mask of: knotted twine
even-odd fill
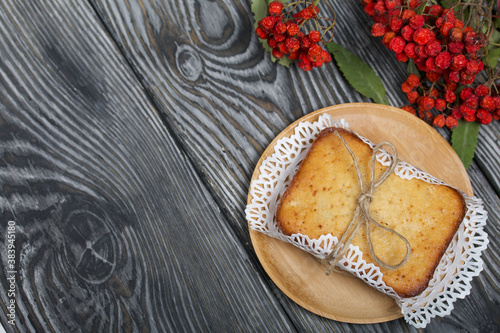
[[[382,142],[375,146],[371,158],[371,175],[370,180],[365,188],[361,171],[355,155],[343,137],[336,130],[334,134],[339,137],[351,156],[353,160],[361,192],[357,199],[357,203],[353,217],[343,234],[326,259],[329,264],[326,274],[329,275],[344,255],[350,243],[362,224],[364,223],[366,231],[366,239],[369,246],[369,251],[371,256],[379,267],[389,270],[393,270],[400,267],[408,261],[411,251],[410,245],[407,239],[397,232],[379,223],[371,216],[369,208],[374,191],[385,181],[394,170],[397,164],[397,149],[389,142]],[[390,265],[380,259],[375,253],[371,239],[370,233],[370,223],[385,230],[395,235],[405,242],[406,246],[406,255],[397,265]],[[389,167],[381,174],[379,178],[375,181],[376,154],[385,146],[389,146],[393,150],[394,154]]]

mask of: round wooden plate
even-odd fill
[[[334,320],[351,323],[379,323],[403,317],[394,299],[380,292],[347,273],[333,273],[327,276],[323,265],[311,255],[291,245],[250,229],[251,240],[257,255],[263,267],[273,281],[288,297],[301,306],[318,315]],[[472,196],[472,187],[466,171],[462,163],[447,141],[434,129],[416,117],[400,109],[383,105],[367,103],[352,103],[328,107],[309,114],[293,123],[277,136],[262,155],[254,171],[252,180],[259,178],[259,168],[265,158],[272,154],[276,142],[283,137],[291,135],[298,123],[306,121],[313,122],[322,114],[330,114],[333,120],[345,119],[352,130],[376,143],[388,141],[394,144],[398,151],[399,158],[427,172]],[[248,203],[253,198],[249,194]]]

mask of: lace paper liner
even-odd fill
[[[349,245],[349,249],[337,265],[360,278],[370,285],[394,298],[400,307],[406,321],[417,328],[424,328],[434,316],[446,316],[452,312],[456,299],[463,298],[470,293],[472,278],[480,273],[483,268],[481,253],[486,249],[488,242],[487,234],[483,229],[487,219],[487,213],[483,208],[481,199],[469,196],[462,192],[466,202],[467,210],[464,220],[441,260],[427,288],[420,295],[410,298],[401,298],[382,281],[382,274],[377,266],[362,259],[362,253],[357,246]],[[338,239],[330,234],[321,236],[316,240],[300,233],[289,236],[283,234],[274,220],[277,204],[315,138],[320,131],[328,127],[350,128],[345,120],[333,121],[330,115],[324,114],[315,123],[305,122],[299,123],[291,137],[284,137],[275,144],[273,154],[264,160],[259,169],[260,173],[259,177],[251,183],[249,190],[252,198],[245,211],[250,228],[294,245],[321,259],[325,258],[331,251]],[[405,162],[398,162],[395,173],[403,179],[417,178],[433,184],[446,184],[435,177]],[[377,153],[377,160],[384,165],[389,165],[392,156],[384,151]],[[369,140],[358,135],[364,142],[372,147],[376,146]]]

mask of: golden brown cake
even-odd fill
[[[383,281],[401,297],[411,297],[420,294],[427,286],[441,258],[452,239],[465,215],[466,208],[464,199],[460,192],[448,186],[431,184],[419,179],[404,180],[392,172],[389,177],[375,190],[369,207],[372,217],[378,222],[395,231],[408,240],[411,246],[411,253],[407,261],[399,268],[392,270],[381,268],[383,275]],[[338,128],[327,128],[318,135],[282,197],[277,207],[276,220],[279,227],[288,236],[299,232],[314,239],[329,233],[340,238],[353,216],[358,196],[361,192],[353,160],[347,149],[335,132],[337,130],[352,150],[357,159],[365,182],[369,182],[372,148],[352,132]],[[380,259],[390,265],[398,264],[406,254],[406,246],[404,242],[392,234],[372,225],[371,237],[375,252]],[[362,226],[353,239],[352,244],[359,246],[366,261],[377,265],[371,256],[366,239],[366,230]],[[376,180],[387,167],[376,161]]]

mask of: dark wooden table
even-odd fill
[[[0,321],[6,331],[102,332],[106,331],[177,332],[416,332],[401,319],[379,324],[360,325],[332,321],[306,311],[287,298],[267,276],[253,250],[244,213],[250,179],[260,155],[277,134],[295,120],[315,110],[340,103],[369,102],[348,84],[334,63],[306,73],[294,65],[288,69],[272,63],[254,35],[250,1],[89,0],[85,1],[48,0],[44,1],[0,1],[0,229],[2,236],[0,282]],[[434,319],[425,332],[495,332],[500,330],[500,167],[499,122],[481,128],[476,156],[468,172],[475,194],[482,198],[490,216],[486,229],[490,237],[482,274],[473,280],[471,295],[456,302],[452,315]],[[406,99],[399,87],[406,77],[406,68],[370,34],[371,19],[364,13],[359,1],[329,1],[337,14],[335,41],[361,57],[376,70],[386,87],[391,106],[402,106]],[[15,227],[15,284],[10,283],[7,234]],[[9,289],[15,293],[15,326],[11,325]],[[448,131],[439,131],[448,140]]]

